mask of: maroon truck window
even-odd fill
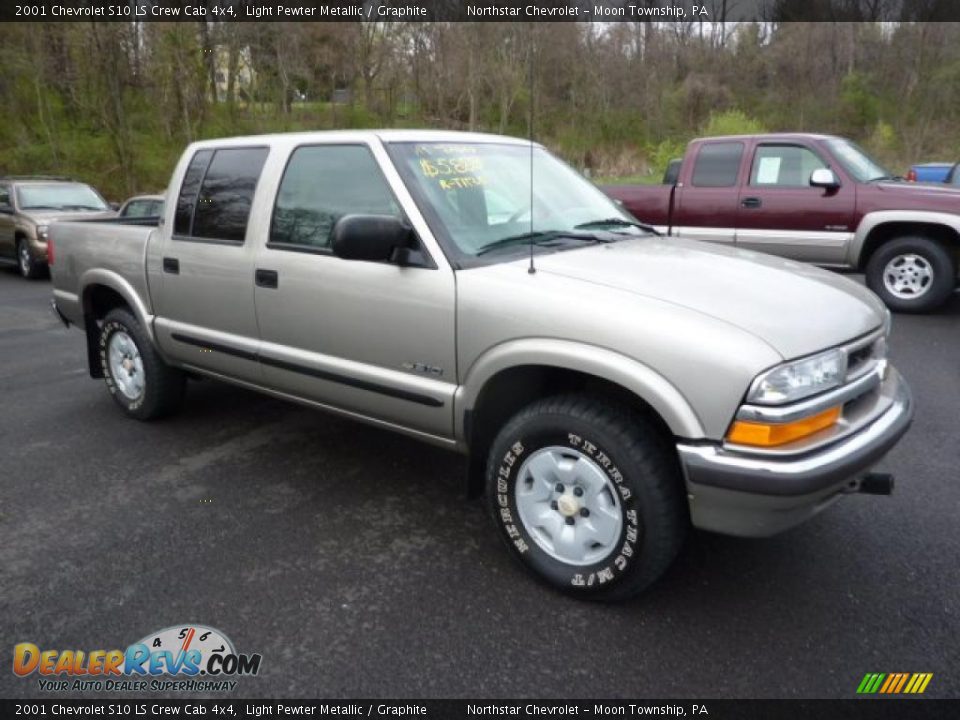
[[[829,167],[810,149],[796,145],[760,145],[755,151],[749,185],[756,187],[809,187],[809,181],[814,169]]]
[[[717,143],[706,143],[701,146],[696,158],[692,181],[692,185],[699,187],[731,187],[736,185],[740,165],[745,145],[741,142],[719,142]]]

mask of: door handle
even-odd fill
[[[750,197],[742,199],[741,206],[745,208],[758,208],[762,206],[761,199],[756,197]]]
[[[179,274],[179,261],[177,258],[165,257],[163,259],[163,272],[171,274]]]
[[[278,275],[277,271],[257,268],[255,272],[255,282],[257,286],[267,288],[278,288]]]

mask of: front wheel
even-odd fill
[[[954,289],[956,282],[956,268],[950,254],[944,246],[933,239],[921,236],[895,238],[879,247],[869,260],[866,269],[866,280],[868,287],[878,295],[892,311],[919,313],[931,311],[945,302]]]
[[[667,440],[648,418],[593,396],[573,395],[548,398],[531,404],[511,419],[493,442],[487,466],[487,496],[493,518],[514,557],[548,584],[565,592],[585,598],[617,600],[639,593],[665,571],[680,550],[688,525],[680,470]]]
[[[34,258],[29,246],[28,242],[24,237],[18,240],[16,249],[17,253],[18,268],[21,276],[27,279],[36,279],[42,276],[44,271],[45,265]]]
[[[102,372],[107,388],[115,400],[129,416],[142,420],[151,420],[173,412],[180,407],[185,389],[185,377],[182,372],[167,365],[157,352],[143,328],[128,310],[119,308],[110,311],[105,317],[100,330],[98,348]]]

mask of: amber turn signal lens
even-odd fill
[[[809,417],[791,422],[779,424],[750,422],[746,421],[735,421],[727,434],[727,441],[736,444],[769,447],[782,445],[803,438],[833,425],[838,421],[842,408],[838,406]]]

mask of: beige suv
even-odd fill
[[[113,217],[116,213],[97,191],[88,185],[61,177],[0,177],[0,262],[16,264],[23,278],[33,279],[43,276],[47,268],[47,239],[50,225],[53,221],[68,219],[99,219]]]

